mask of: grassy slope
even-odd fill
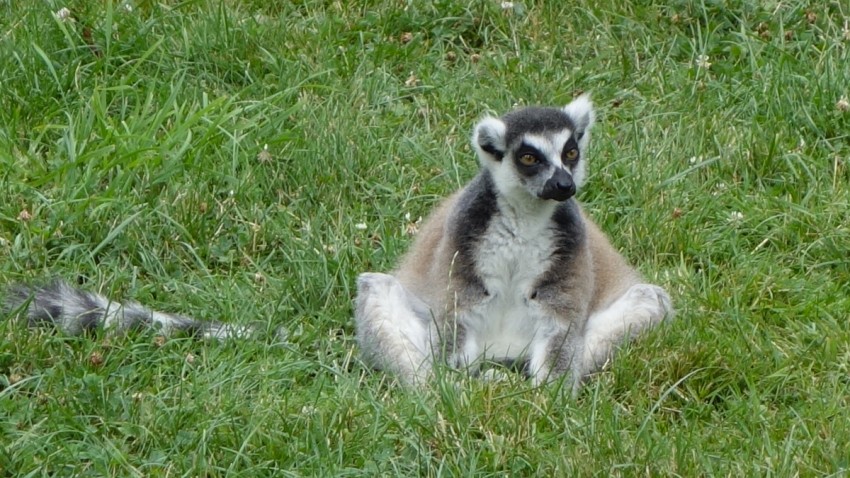
[[[77,22],[57,22],[58,2],[0,2],[0,284],[62,276],[104,293],[202,317],[286,326],[288,343],[198,343],[179,338],[162,343],[150,334],[72,338],[0,320],[0,475],[235,476],[399,473],[404,475],[573,474],[791,475],[844,474],[850,465],[849,229],[850,115],[835,106],[850,90],[850,9],[842,2],[675,1],[657,5],[628,1],[523,3],[505,12],[496,1],[378,2],[353,7],[340,2],[134,2],[132,12],[106,2],[70,2]],[[357,272],[390,269],[409,241],[403,229],[476,172],[467,137],[475,118],[520,104],[564,104],[579,90],[592,90],[599,109],[589,184],[580,196],[614,241],[647,276],[671,289],[679,312],[679,321],[631,346],[574,401],[561,397],[556,387],[536,390],[517,377],[505,383],[484,383],[452,375],[438,378],[432,390],[407,391],[358,364],[349,315]]]

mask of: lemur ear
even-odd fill
[[[506,126],[501,120],[491,117],[487,117],[480,121],[475,127],[472,140],[473,145],[482,161],[486,159],[501,161],[505,153],[507,147],[505,143]]]
[[[563,111],[567,113],[573,121],[576,127],[576,135],[580,138],[591,128],[595,120],[595,113],[589,94],[585,93],[575,99],[564,107]]]

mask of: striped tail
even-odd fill
[[[177,332],[181,332],[204,338],[221,339],[236,338],[252,336],[255,330],[253,327],[232,325],[210,321],[200,321],[186,316],[164,313],[151,310],[135,302],[119,303],[98,294],[82,291],[58,279],[47,285],[41,286],[15,285],[7,291],[3,309],[7,313],[18,313],[27,318],[28,324],[33,327],[51,323],[66,333],[76,335],[101,328],[109,330],[122,331],[140,328],[151,328],[164,335],[171,335]]]

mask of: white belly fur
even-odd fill
[[[482,238],[476,256],[476,271],[489,294],[480,303],[467,310],[461,319],[466,328],[467,336],[466,352],[467,360],[474,360],[482,356],[488,359],[514,359],[524,356],[529,352],[535,337],[548,336],[557,327],[552,318],[547,316],[537,302],[531,299],[534,285],[542,274],[548,269],[553,248],[553,240],[548,221],[532,225],[518,224],[501,215],[497,215]]]

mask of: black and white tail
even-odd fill
[[[73,335],[101,328],[108,330],[121,331],[136,329],[150,328],[164,335],[170,335],[181,332],[204,338],[221,339],[247,337],[254,334],[254,327],[233,325],[210,321],[201,321],[185,316],[154,311],[134,302],[120,303],[109,299],[101,295],[80,290],[59,279],[46,285],[40,286],[15,285],[7,290],[3,308],[6,313],[19,313],[21,317],[26,317],[29,325],[33,327],[52,324],[64,332]]]

